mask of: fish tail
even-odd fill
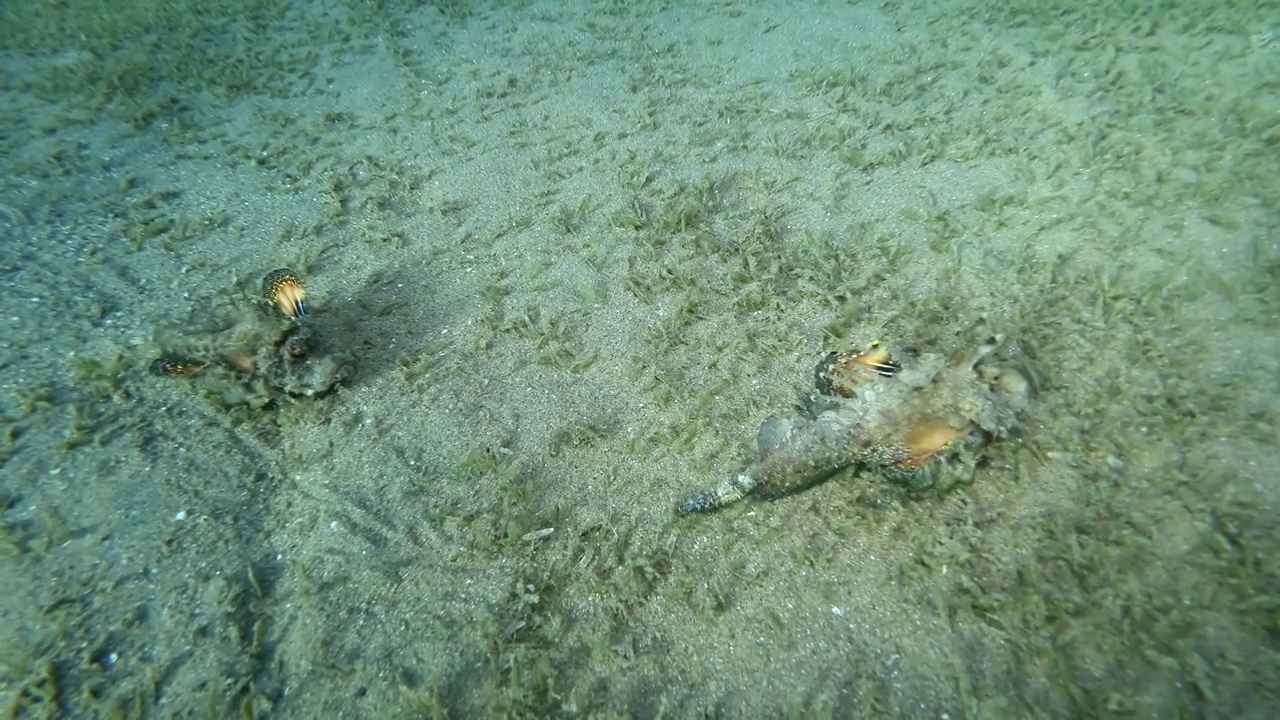
[[[708,512],[717,510],[740,500],[755,487],[756,482],[748,473],[742,473],[732,479],[726,481],[710,491],[680,503],[678,508],[680,515]]]

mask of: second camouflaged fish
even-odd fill
[[[1016,371],[987,366],[983,363],[1002,343],[998,337],[984,341],[978,351],[950,364],[941,355],[925,354],[903,369],[878,342],[861,352],[829,353],[817,367],[814,380],[828,408],[812,417],[766,419],[757,434],[758,457],[746,470],[705,493],[679,504],[681,514],[712,511],[737,501],[749,494],[772,497],[790,494],[820,482],[847,467],[858,466],[894,473],[910,473],[935,456],[962,446],[966,441],[1005,435],[1016,426],[1015,413],[1026,403],[1026,383]]]

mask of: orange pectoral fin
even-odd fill
[[[956,427],[949,421],[943,418],[929,418],[916,423],[907,434],[903,444],[909,456],[895,464],[899,467],[906,469],[918,468],[935,455],[951,447],[968,433],[971,426],[966,424],[962,427]]]
[[[271,302],[287,317],[297,319],[307,314],[305,302],[306,293],[297,274],[288,268],[279,268],[269,273],[263,280],[263,294],[266,299]]]

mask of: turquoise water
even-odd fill
[[[1270,717],[1276,702],[1278,359],[1278,5],[1150,4],[811,3],[175,3],[7,3],[1,11],[0,428],[1,699],[12,717],[168,716],[335,717]],[[870,382],[919,382],[905,402],[948,414],[905,469],[855,462],[824,482],[682,518],[676,505],[737,476],[773,446],[756,435],[845,400],[815,397],[815,364],[887,347],[901,370]],[[990,363],[1018,379],[1016,410],[989,410],[980,386],[942,397],[921,369],[965,360],[992,335],[1005,340]],[[305,314],[268,281],[282,267],[305,293]],[[894,442],[923,426],[876,425]]]

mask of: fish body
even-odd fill
[[[737,501],[752,492],[767,496],[779,496],[802,490],[823,480],[856,461],[874,447],[874,440],[859,430],[848,413],[833,410],[823,413],[814,419],[804,418],[788,419],[770,418],[763,423],[758,434],[758,458],[746,470],[708,492],[681,503],[679,512],[686,514],[717,509]]]
[[[218,307],[212,316],[203,309],[187,322],[163,326],[156,331],[155,342],[163,353],[149,367],[153,374],[166,377],[192,377],[205,388],[217,394],[227,405],[248,404],[254,407],[265,405],[279,395],[314,397],[330,391],[346,376],[346,357],[344,353],[334,352],[320,333],[321,326],[304,320],[307,310],[304,291],[297,274],[287,268],[280,268],[267,274],[262,281],[262,294],[271,303],[266,309],[233,302]]]

